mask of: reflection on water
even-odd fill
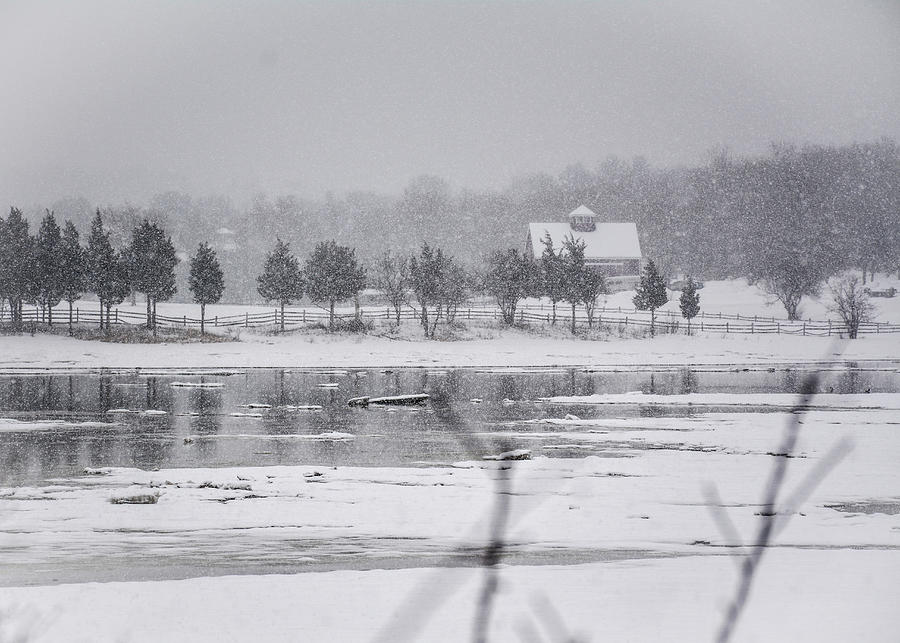
[[[84,467],[123,466],[150,468],[291,464],[402,466],[467,459],[514,448],[535,446],[533,441],[505,438],[488,443],[471,437],[523,421],[575,413],[582,418],[693,412],[689,409],[628,408],[591,406],[558,408],[538,401],[550,396],[636,391],[661,394],[704,392],[798,392],[803,378],[797,371],[716,371],[687,369],[652,372],[589,372],[578,369],[539,369],[516,371],[398,369],[392,370],[302,371],[258,368],[243,374],[194,376],[161,374],[0,375],[0,417],[25,423],[14,425],[0,421],[0,483],[15,484],[81,473]],[[896,392],[900,387],[897,370],[863,370],[851,368],[823,372],[821,390],[839,393]],[[431,396],[424,407],[348,408],[346,400],[361,395],[392,395],[422,392]],[[58,420],[60,424],[29,431],[27,423]],[[221,387],[185,388],[171,386],[184,381]],[[548,449],[545,454],[564,455],[566,451]],[[78,427],[80,422],[104,423]],[[317,405],[321,410],[297,409]]]

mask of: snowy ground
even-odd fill
[[[426,341],[416,324],[408,321],[402,332],[394,335],[380,331],[367,335],[330,335],[320,332],[295,331],[284,335],[272,335],[250,329],[234,329],[241,341],[207,344],[124,345],[40,335],[0,336],[0,370],[129,368],[184,368],[384,366],[566,366],[698,365],[787,364],[842,360],[900,359],[900,335],[868,335],[851,342],[831,338],[776,335],[700,334],[696,336],[661,336],[651,340],[610,337],[597,341],[573,340],[562,326],[539,328],[526,332],[479,326],[475,322],[461,341]],[[740,280],[708,282],[700,295],[704,311],[746,316],[783,317],[783,311],[758,288]],[[900,322],[900,297],[872,300],[879,309],[878,320]],[[222,305],[209,307],[208,316],[272,310],[268,307]],[[190,304],[160,304],[159,314],[197,316],[197,307]],[[805,311],[815,319],[829,318],[825,297],[809,301]],[[609,295],[607,306],[631,308],[631,292]],[[875,287],[900,286],[900,282],[881,275]],[[675,299],[664,308],[678,310]],[[141,313],[144,307],[139,303],[133,310]],[[83,301],[86,308],[97,304]]]
[[[779,335],[718,335],[694,336],[674,335],[640,339],[608,338],[596,341],[573,339],[562,332],[549,337],[522,331],[493,329],[485,332],[486,337],[457,341],[430,341],[418,336],[401,339],[370,335],[338,335],[297,333],[281,335],[241,334],[241,341],[198,344],[121,344],[82,340],[53,335],[0,335],[0,370],[8,372],[51,369],[148,368],[322,367],[509,366],[573,366],[626,368],[638,365],[793,365],[839,360],[856,361],[900,359],[900,335],[873,335],[850,341],[824,337],[803,337]]]
[[[462,462],[421,468],[282,467],[146,471],[119,469],[3,491],[0,507],[3,550],[0,599],[3,628],[28,628],[36,640],[206,641],[241,640],[398,641],[457,641],[469,638],[483,571],[471,566],[486,538],[497,487],[498,462]],[[584,457],[513,462],[507,551],[492,629],[496,641],[563,640],[562,631],[583,634],[584,640],[711,641],[736,582],[738,563],[757,526],[764,483],[778,455],[789,413],[776,406],[744,413],[726,409],[682,417],[574,418],[513,423],[476,438],[495,439],[511,432],[540,446],[550,435]],[[734,641],[897,641],[900,564],[900,491],[896,469],[900,448],[897,416],[900,394],[829,396],[805,414],[781,499],[790,509],[775,518],[775,547],[768,550]],[[792,494],[834,452],[841,459],[801,505],[792,506]],[[709,504],[728,514],[740,542],[718,526]],[[113,504],[111,500],[158,494],[156,504]],[[696,396],[695,403],[734,407],[717,395],[715,400]],[[594,396],[567,402],[598,402]]]
[[[754,317],[785,319],[786,314],[782,305],[756,285],[751,285],[742,279],[707,281],[700,291],[701,309],[708,315],[739,315],[750,318]],[[837,316],[829,311],[830,295],[826,286],[820,296],[802,299],[801,310],[804,319],[822,320],[827,319],[838,320]],[[225,316],[274,312],[276,305],[253,305],[218,304],[207,306],[207,319],[212,319],[216,316]],[[900,295],[890,298],[872,298],[877,321],[900,323]],[[177,303],[166,302],[158,304],[158,315],[177,318],[186,317],[199,319],[199,306],[192,303]],[[598,305],[612,308],[633,309],[634,291],[623,291],[606,296]],[[900,290],[900,280],[894,275],[878,274],[874,282],[868,283],[867,287],[877,290],[893,287]],[[681,293],[669,290],[670,301],[660,309],[680,316],[678,299]],[[133,306],[126,302],[117,307],[121,310],[142,315],[146,312],[145,302],[139,301]],[[54,316],[57,321],[64,321],[68,314],[68,303],[62,303],[55,310]],[[98,308],[96,300],[83,300],[75,303],[78,308],[92,311]],[[544,306],[544,310],[550,312],[549,300],[530,299],[525,302],[531,306]],[[305,308],[312,311],[323,312],[324,308],[313,306],[307,302],[300,306],[289,306],[289,310]],[[566,308],[566,304],[560,304],[561,315]],[[346,308],[343,313],[351,313],[353,308]],[[377,310],[384,310],[387,306],[378,306]]]

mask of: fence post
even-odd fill
[[[79,322],[79,318],[80,310],[81,309],[77,308],[75,310],[75,322],[77,323]]]
[[[302,312],[302,320],[305,325],[306,322],[306,309],[304,308]]]
[[[725,328],[726,333],[729,333],[729,322],[726,321]]]
[[[806,334],[806,322],[803,322],[802,329],[802,333],[804,337]]]
[[[185,329],[187,325],[186,320],[186,315],[183,315],[183,326]]]
[[[245,328],[248,328],[249,326],[249,315],[246,311],[245,313],[245,325],[244,323]]]
[[[214,318],[214,326],[217,327],[218,325],[218,318],[217,314]]]
[[[780,334],[780,322],[778,322],[777,325],[777,334]]]
[[[831,336],[832,324],[830,318],[828,321],[828,336]]]
[[[751,334],[754,334],[754,322],[751,322],[750,328],[751,330]]]
[[[118,318],[118,312],[119,312],[118,308],[116,308],[115,315],[115,319],[114,323],[117,324],[119,323]]]

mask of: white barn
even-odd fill
[[[607,278],[607,282],[611,290],[620,290],[634,288],[638,282],[641,269],[642,256],[636,224],[632,222],[614,222],[598,223],[596,214],[586,206],[582,205],[568,214],[568,222],[529,223],[526,252],[536,259],[540,258],[544,248],[542,241],[548,233],[552,241],[554,250],[559,251],[569,235],[585,243],[585,251],[586,263],[601,270]]]

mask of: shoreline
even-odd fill
[[[900,362],[900,343],[894,335],[868,336],[854,340],[776,335],[665,335],[654,338],[627,338],[607,337],[596,339],[539,334],[515,329],[481,329],[482,335],[451,341],[429,340],[419,337],[388,338],[382,336],[317,333],[273,335],[247,333],[234,342],[129,344],[77,339],[61,335],[0,335],[0,373],[90,372],[103,370],[126,371],[158,369],[191,371],[266,368],[312,369],[326,367],[365,368],[574,368],[604,370],[651,370],[683,367],[704,368],[763,368],[822,367],[852,363],[857,365]]]

